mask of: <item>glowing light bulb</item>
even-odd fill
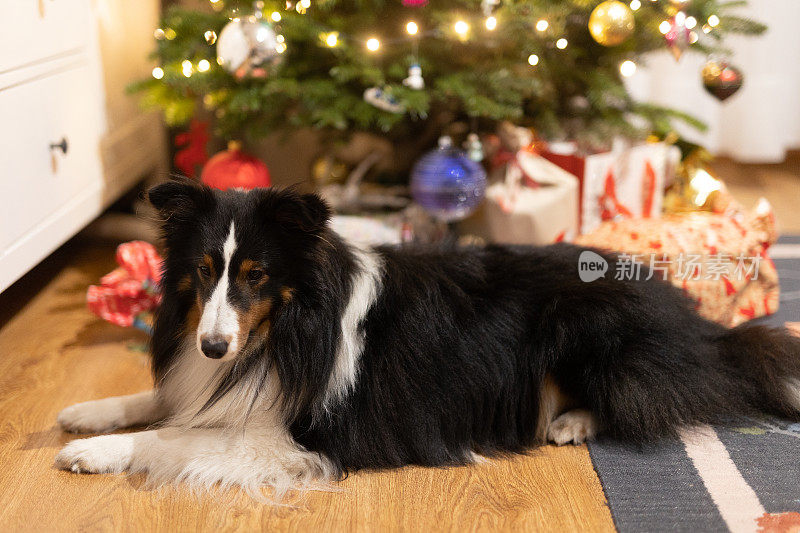
[[[630,3],[630,9],[634,11],[638,10],[641,6],[641,4],[640,0],[632,0]]]
[[[458,35],[463,37],[468,33],[469,29],[469,25],[466,21],[460,20],[454,24],[454,30]]]
[[[209,70],[210,68],[210,64],[208,60],[204,59],[203,59],[198,62],[197,66],[197,70],[200,72],[205,72]]]
[[[366,41],[366,46],[369,51],[373,52],[377,51],[380,47],[380,43],[378,39],[376,38],[371,38]]]
[[[691,29],[693,29],[697,24],[697,19],[694,17],[690,16],[686,18],[685,23],[686,28]]]
[[[486,18],[485,22],[485,26],[487,30],[492,31],[496,29],[497,25],[497,21],[496,17],[492,16],[490,16]]]
[[[276,36],[276,42],[280,43],[284,43],[285,41],[285,37],[281,34],[280,34]]]
[[[300,0],[299,5],[300,5],[305,9],[306,9],[310,8],[311,4],[311,0]]]
[[[549,26],[549,25],[548,21],[544,19],[539,19],[541,20],[538,20],[535,26],[536,30],[540,31],[541,32],[546,31]]]
[[[693,31],[691,31],[689,40],[690,44],[695,44],[699,39],[699,37],[697,33]]]
[[[162,79],[164,75],[164,70],[160,67],[157,67],[153,68],[152,73],[153,78],[157,79],[158,80]]]
[[[204,37],[206,41],[209,45],[213,45],[216,41],[217,39],[217,35],[215,31],[211,30],[206,30],[208,31],[204,32]]]
[[[661,22],[659,26],[659,31],[663,34],[665,34],[669,32],[671,28],[671,24],[669,21],[665,20],[666,21]]]
[[[281,19],[282,18],[280,13],[276,11],[271,13],[271,17],[270,18],[275,22],[279,22]]]
[[[406,26],[406,30],[408,34],[412,35],[416,35],[418,33],[419,29],[417,24],[413,21],[409,21]]]
[[[539,63],[539,59],[538,55],[534,54],[531,54],[528,58],[528,62],[531,66],[535,66]]]
[[[155,30],[153,35],[156,40],[163,40],[165,37],[165,32],[162,28],[158,28]]]
[[[637,66],[634,62],[630,60],[626,60],[621,63],[619,69],[622,76],[626,77],[630,77],[634,75],[637,70]]]
[[[188,78],[192,75],[193,71],[193,67],[191,61],[185,59],[182,63],[182,72],[184,76]]]
[[[339,36],[338,32],[332,32],[326,35],[325,41],[326,45],[332,48],[336,46],[338,43],[338,36]]]
[[[708,19],[708,25],[712,27],[712,28],[717,26],[720,22],[720,18],[716,15],[711,14]]]
[[[280,54],[284,53],[287,49],[287,45],[284,43],[278,43],[275,48],[276,52]]]
[[[560,49],[565,49],[568,45],[568,40],[565,38],[559,38],[556,43],[556,47]]]
[[[175,39],[177,35],[174,29],[170,28],[168,28],[164,31],[166,40],[173,40]]]

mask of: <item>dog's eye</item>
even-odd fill
[[[247,275],[247,278],[249,282],[256,282],[262,279],[264,275],[264,271],[259,269],[254,268],[249,271]]]
[[[200,265],[197,270],[201,273],[200,274],[207,277],[211,276],[211,270],[209,266],[205,265]]]

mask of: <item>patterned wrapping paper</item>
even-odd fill
[[[775,242],[777,235],[774,213],[765,199],[750,213],[728,205],[724,214],[701,212],[665,216],[659,219],[642,219],[605,222],[592,232],[576,239],[577,244],[621,252],[626,257],[656,269],[655,275],[669,280],[697,302],[698,312],[706,318],[731,327],[756,317],[774,313],[778,309],[779,291],[777,272],[767,252],[770,245]]]
[[[160,295],[157,291],[161,276],[161,258],[152,244],[141,241],[133,241],[119,245],[116,254],[116,260],[120,267],[101,278],[100,284],[90,286],[87,291],[87,303],[89,310],[101,318],[119,326],[134,326],[148,330],[143,316],[154,310],[160,302]]]

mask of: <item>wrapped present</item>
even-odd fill
[[[519,150],[514,157],[506,162],[504,179],[487,188],[485,214],[490,239],[495,242],[511,244],[545,244],[574,238],[578,228],[578,180],[574,176],[535,153],[527,150]]]
[[[593,231],[576,239],[577,244],[602,248],[622,253],[621,258],[650,267],[651,275],[671,281],[697,302],[697,310],[702,316],[731,327],[753,318],[774,313],[778,309],[779,289],[777,272],[767,252],[768,248],[777,238],[775,218],[769,203],[762,198],[754,210],[747,212],[728,204],[727,214],[700,212],[668,215],[659,219],[608,221],[601,224]]]
[[[117,249],[116,260],[120,266],[100,279],[100,284],[89,286],[87,293],[87,303],[89,310],[101,318],[119,326],[134,326],[149,332],[149,314],[161,303],[158,288],[161,277],[162,259],[151,244],[140,240],[121,244]]]
[[[396,244],[402,243],[402,225],[398,216],[388,215],[371,215],[361,216],[337,215],[331,218],[331,228],[349,241],[362,245],[370,246]]]
[[[553,143],[540,150],[542,156],[576,176],[580,182],[579,197],[580,233],[589,233],[605,221],[632,218],[644,218],[661,216],[664,186],[669,182],[680,159],[679,148],[663,143],[650,143],[632,146],[617,142],[611,152],[579,156],[573,143]]]

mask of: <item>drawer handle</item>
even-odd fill
[[[57,149],[61,150],[62,154],[66,155],[68,151],[68,143],[66,138],[64,137],[57,143],[51,143],[49,146],[51,151]]]

